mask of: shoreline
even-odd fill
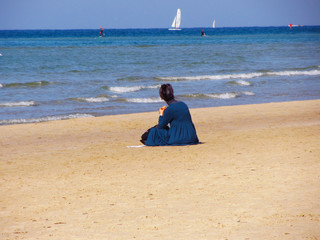
[[[204,144],[185,146],[127,148],[127,146],[140,145],[139,138],[144,131],[158,122],[158,111],[149,112],[33,123],[0,126],[0,206],[0,239],[189,239],[320,239],[320,207],[320,161],[320,100],[301,101],[190,109],[199,139]]]
[[[63,114],[52,116],[46,116],[37,118],[17,119],[6,119],[0,120],[0,127],[3,126],[19,125],[28,124],[36,124],[57,121],[66,120],[88,118],[98,118],[112,116],[120,116],[136,114],[151,113],[156,111],[149,111],[135,112],[123,113],[119,113],[104,115],[95,116],[88,113],[79,113]],[[211,109],[223,107],[228,107],[247,106],[265,104],[282,103],[299,102],[312,101],[316,101],[320,99],[310,99],[306,100],[287,101],[260,103],[242,104],[230,105],[226,105],[207,107],[203,107],[189,108],[194,110],[201,109]],[[10,122],[8,123],[2,123],[4,122]]]

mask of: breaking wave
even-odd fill
[[[202,94],[193,94],[183,95],[180,97],[195,98],[205,98],[222,99],[231,99],[236,98],[242,95],[250,96],[254,96],[255,94],[252,92],[229,92],[225,93],[220,93]]]
[[[228,83],[233,84],[234,84],[242,86],[248,86],[252,85],[252,83],[248,81],[243,80],[239,80],[237,81],[232,81]]]
[[[133,103],[155,103],[162,102],[164,101],[159,98],[128,98],[126,99],[125,100],[125,101]]]
[[[73,98],[69,99],[72,100],[82,102],[96,103],[105,102],[109,101],[109,99],[105,97],[95,97],[90,98]]]
[[[267,75],[274,76],[272,75],[277,76],[288,76],[305,75],[320,75],[320,70],[311,70],[307,71],[290,71],[274,72],[267,72]]]
[[[21,107],[36,106],[37,104],[33,101],[22,101],[18,102],[8,102],[0,103],[0,107]]]
[[[21,124],[28,123],[35,123],[51,121],[62,120],[78,118],[85,118],[94,117],[93,115],[85,114],[71,114],[69,115],[54,116],[50,116],[39,118],[21,119],[14,119],[4,120],[0,120],[0,125]]]
[[[4,84],[0,84],[0,87],[13,87],[11,88],[20,87],[37,87],[46,86],[50,84],[51,84],[51,82],[45,81],[32,81],[34,82],[18,83],[12,83]]]
[[[139,91],[145,89],[153,89],[158,88],[161,86],[159,85],[155,85],[153,86],[140,86],[124,87],[111,87],[107,88],[112,92],[117,93],[123,93],[134,92]]]
[[[190,81],[211,80],[217,80],[238,79],[249,79],[256,78],[264,76],[288,76],[309,75],[320,75],[320,70],[310,70],[308,71],[284,71],[276,72],[270,71],[264,72],[242,73],[233,74],[215,75],[208,75],[192,76],[170,77],[161,77],[155,78],[159,80],[172,81]]]

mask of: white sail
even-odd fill
[[[170,29],[168,30],[182,30],[180,29],[181,19],[181,10],[179,9],[177,9],[177,13],[174,19]]]
[[[177,27],[176,26],[176,20],[177,18],[176,15],[171,26],[173,28]]]
[[[214,19],[212,27],[215,28],[215,21]]]
[[[181,10],[179,9],[177,9],[176,22],[176,28],[180,28],[181,20]]]

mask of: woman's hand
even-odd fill
[[[159,115],[162,116],[163,116],[163,114],[166,108],[166,106],[164,106],[160,108],[159,111]]]

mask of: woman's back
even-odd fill
[[[153,146],[158,145],[178,145],[195,144],[199,143],[195,128],[193,123],[191,117],[188,107],[184,102],[175,102],[170,104],[164,112],[163,116],[159,116],[159,121],[158,128],[154,128],[150,133],[147,141],[147,145]],[[165,128],[170,124],[169,131]]]
[[[169,106],[169,110],[171,107],[171,112],[170,110],[169,115],[172,111],[173,115],[173,119],[170,124],[169,134],[169,138],[168,142],[170,145],[189,144],[194,144],[199,142],[194,125],[192,121],[188,106],[183,102],[178,102]]]
[[[183,102],[176,101],[174,97],[174,92],[171,84],[162,84],[159,91],[160,98],[164,100],[168,105],[167,109],[161,108],[159,110],[159,118],[158,125],[148,130],[143,136],[142,142],[147,145],[152,146],[177,145],[197,144],[199,142],[194,125],[192,121],[188,106]],[[147,136],[146,142],[144,137],[144,136]]]

